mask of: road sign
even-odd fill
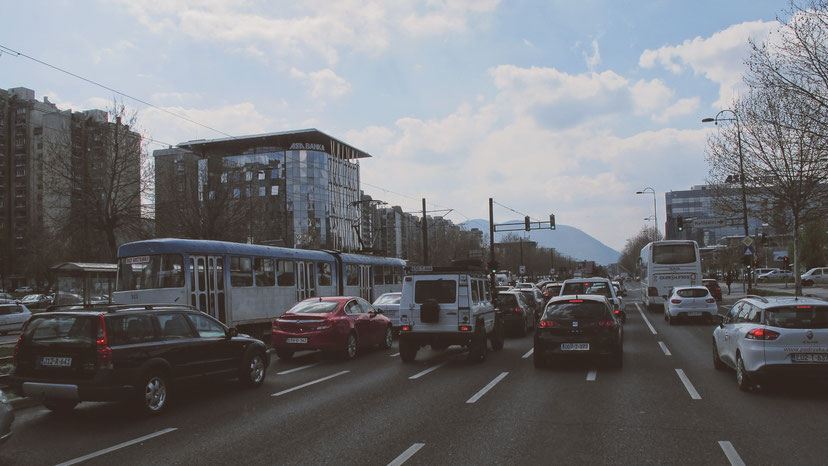
[[[691,225],[695,228],[710,228],[723,227],[727,225],[727,219],[718,217],[707,217],[703,218],[694,218]]]
[[[754,241],[750,236],[746,236],[742,241],[745,246],[749,248],[752,245]]]
[[[526,272],[526,267],[522,265],[519,267],[519,271],[521,275],[524,275]]]
[[[744,256],[749,256],[753,255],[753,252],[751,247],[749,246],[747,246],[745,247]]]

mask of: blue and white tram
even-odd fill
[[[118,304],[188,303],[217,318],[229,326],[237,326],[251,333],[268,328],[274,319],[303,299],[316,296],[357,295],[371,301],[383,293],[401,290],[405,261],[401,259],[367,256],[330,251],[297,249],[217,241],[166,238],[133,242],[121,245],[118,250],[118,276],[113,301]]]

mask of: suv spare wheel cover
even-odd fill
[[[425,323],[437,323],[439,320],[439,313],[440,307],[438,302],[434,299],[428,299],[421,305],[420,314],[421,321]]]

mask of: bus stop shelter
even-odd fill
[[[87,305],[105,303],[111,303],[111,297],[114,290],[118,264],[95,263],[65,262],[54,266],[50,269],[54,277],[54,282],[56,283],[54,304],[82,304]]]

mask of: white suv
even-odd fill
[[[501,350],[504,342],[502,322],[493,305],[493,298],[486,276],[479,271],[473,271],[467,268],[424,266],[410,269],[403,282],[399,311],[400,317],[400,329],[399,346],[401,359],[405,362],[413,362],[420,347],[429,345],[436,350],[442,350],[451,345],[459,345],[469,348],[469,361],[481,361],[485,359],[489,339],[493,350]]]

